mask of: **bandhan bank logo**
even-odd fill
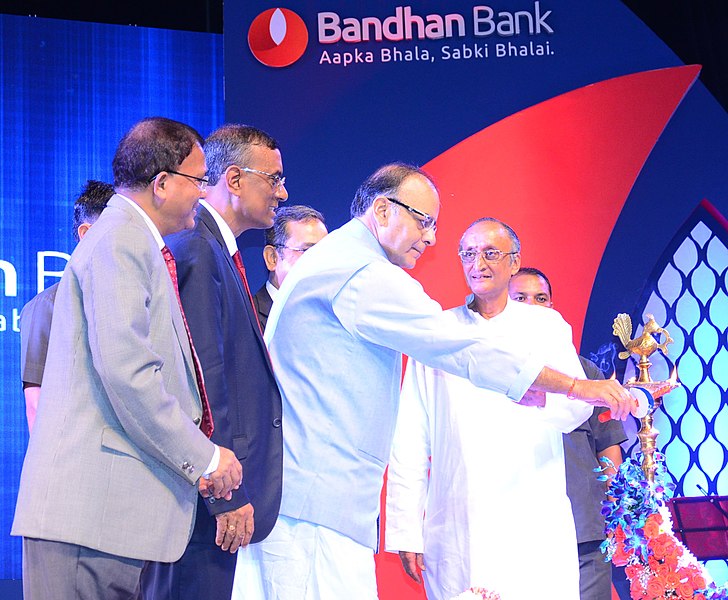
[[[285,67],[294,63],[303,55],[308,43],[308,31],[301,17],[291,10],[284,8],[276,8],[264,11],[255,18],[250,26],[248,34],[248,42],[250,50],[257,60],[268,67]]]

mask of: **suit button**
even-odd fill
[[[277,428],[281,427],[282,422],[280,418],[275,418],[272,423],[273,427]]]
[[[182,470],[187,471],[190,475],[194,473],[195,469],[188,461],[184,461],[181,466]]]
[[[197,419],[196,417],[193,421],[195,425],[200,425],[201,421],[201,419],[199,416]]]

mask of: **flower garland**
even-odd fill
[[[630,581],[631,599],[636,600],[724,600],[728,599],[728,586],[719,587],[712,581],[704,568],[682,543],[675,537],[666,501],[672,497],[675,485],[666,482],[664,456],[656,452],[655,461],[657,466],[653,485],[647,483],[640,465],[642,457],[639,452],[634,459],[629,458],[620,466],[611,483],[608,493],[609,499],[602,502],[602,514],[605,518],[605,532],[607,537],[601,546],[602,553],[617,566],[625,566],[625,571]],[[602,458],[606,466],[594,471],[603,471],[614,466],[609,460]],[[606,475],[600,475],[599,480],[606,480]]]
[[[500,595],[489,591],[484,588],[476,587],[472,587],[455,597],[451,600],[501,600]]]

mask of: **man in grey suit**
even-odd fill
[[[173,260],[166,252],[161,236],[194,226],[195,210],[206,186],[204,157],[199,134],[184,124],[157,117],[138,122],[122,139],[112,162],[116,192],[105,211],[74,251],[59,285],[37,418],[24,463],[12,534],[23,536],[24,599],[133,598],[139,595],[139,580],[145,561],[175,561],[183,552],[191,532],[198,492],[226,499],[241,483],[242,467],[230,450],[214,445],[206,435],[215,424],[205,420],[204,389],[198,390],[195,359],[175,290]],[[206,434],[199,429],[206,422]]]

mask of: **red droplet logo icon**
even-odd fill
[[[250,50],[257,60],[268,67],[283,67],[291,65],[303,55],[308,43],[308,31],[301,17],[291,10],[284,8],[275,8],[266,10],[257,16],[251,24],[248,34],[248,42]]]

